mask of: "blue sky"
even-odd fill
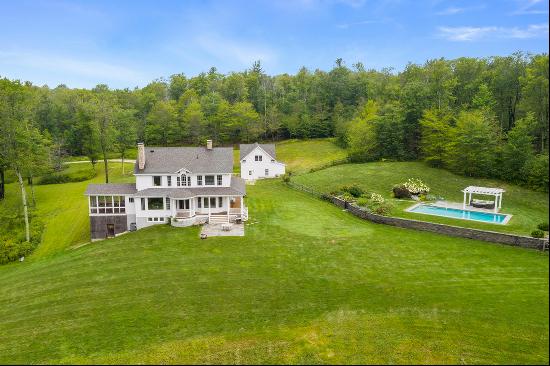
[[[431,58],[445,57],[506,55],[518,50],[534,53],[548,52],[548,2],[544,0],[445,1],[365,0],[175,1],[75,1],[60,0],[40,1],[0,1],[0,76],[54,86],[63,83],[71,87],[92,87],[101,82],[115,88],[145,86],[150,80],[181,72],[193,76],[215,65],[220,72],[241,71],[250,66],[254,60],[260,59],[268,74],[295,73],[301,66],[329,70],[339,56],[350,66],[359,60],[368,68],[392,67],[400,71],[408,62],[421,63]]]

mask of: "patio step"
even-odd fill
[[[228,219],[227,215],[211,215],[209,219],[209,223],[212,224],[219,224],[228,223]]]

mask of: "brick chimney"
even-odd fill
[[[138,166],[139,170],[143,170],[145,166],[145,152],[144,143],[139,143],[137,144],[138,152]]]
[[[208,150],[212,150],[212,140],[207,140],[207,144],[206,147]]]

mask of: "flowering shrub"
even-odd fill
[[[419,179],[411,178],[406,181],[408,182],[403,183],[403,187],[407,189],[410,193],[414,195],[425,194],[429,193],[430,189],[426,184]]]
[[[379,194],[375,193],[365,194],[356,201],[357,206],[364,207],[369,211],[381,215],[388,215],[393,208],[393,204],[385,199]]]
[[[400,184],[393,187],[393,193],[396,198],[409,198],[413,195],[426,195],[429,193],[430,189],[426,184],[419,179],[414,178],[410,178],[405,182]]]
[[[380,215],[386,216],[390,214],[390,213],[393,208],[393,204],[392,204],[389,202],[385,202],[385,203],[378,205],[375,207],[374,207],[372,211],[377,214]]]
[[[381,195],[376,193],[372,193],[370,196],[370,201],[373,203],[377,204],[381,204],[385,202],[385,200]]]

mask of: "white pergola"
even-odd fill
[[[473,186],[469,186],[462,190],[464,194],[463,209],[465,209],[467,204],[470,205],[472,198],[472,194],[491,195],[495,197],[494,213],[498,211],[501,207],[502,203],[502,195],[506,190],[499,188],[494,188]]]

